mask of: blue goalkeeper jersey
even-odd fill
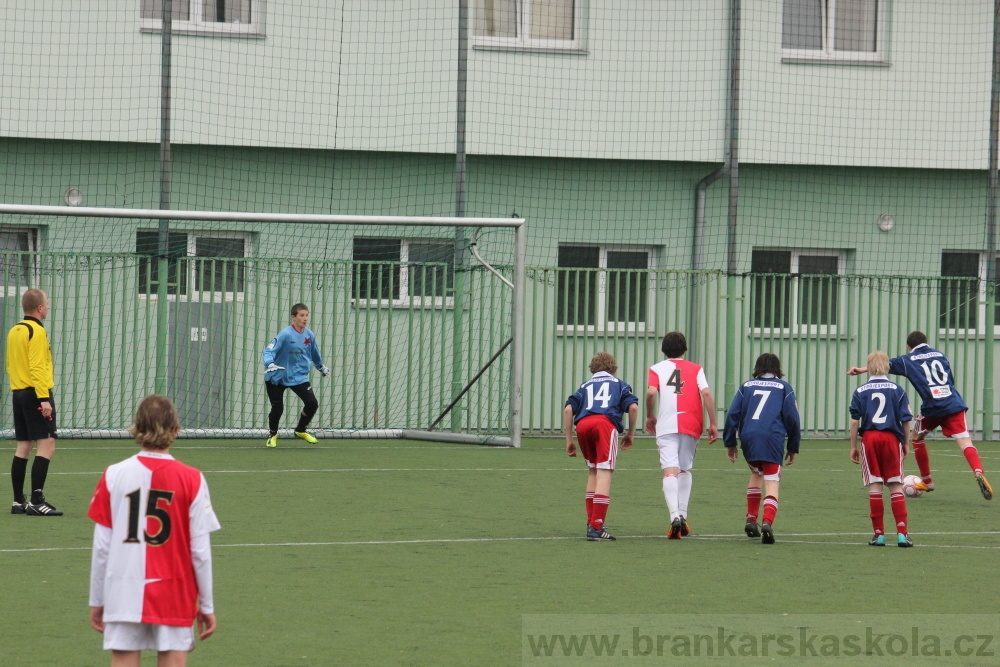
[[[968,407],[955,387],[954,376],[947,357],[941,352],[932,348],[925,343],[917,346],[907,354],[890,359],[889,373],[906,376],[922,399],[921,414],[930,417],[940,417],[966,411]]]
[[[738,435],[745,460],[782,464],[787,437],[787,452],[798,454],[801,436],[800,419],[794,391],[790,384],[770,374],[750,380],[739,387],[729,408],[723,432],[723,441],[726,447],[736,447]]]
[[[909,407],[909,400],[904,390],[885,376],[875,376],[856,389],[852,397],[850,408],[851,418],[859,421],[859,432],[863,433],[870,430],[888,431],[894,434],[899,442],[903,443],[905,438],[901,423],[911,421],[913,417]]]
[[[584,417],[594,414],[601,414],[610,419],[620,433],[624,431],[623,414],[634,404],[638,404],[639,399],[632,391],[630,385],[604,371],[595,374],[572,395],[568,398],[565,405],[571,406],[574,416],[574,424],[578,422]]]
[[[313,332],[307,327],[300,334],[291,324],[276,336],[263,350],[262,359],[265,369],[271,362],[285,369],[265,374],[265,379],[275,385],[294,386],[309,382],[310,364],[320,370],[324,364]]]

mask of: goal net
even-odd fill
[[[308,324],[331,376],[312,370],[310,380],[320,406],[308,430],[318,437],[402,437],[517,446],[518,390],[514,317],[517,255],[521,219],[381,217],[86,209],[43,207],[5,205],[0,212],[50,218],[51,225],[86,225],[96,237],[124,228],[135,244],[135,253],[36,253],[13,250],[0,251],[5,289],[0,305],[0,324],[5,330],[21,319],[20,294],[33,285],[48,291],[52,306],[47,322],[55,367],[60,436],[123,437],[138,400],[152,392],[166,393],[177,405],[184,437],[266,437],[270,406],[264,386],[263,348],[289,323],[292,304],[303,303],[310,310]],[[288,390],[279,436],[290,436],[300,414],[301,402]],[[160,222],[152,216],[171,217],[160,247]]]

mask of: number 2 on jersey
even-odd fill
[[[174,491],[150,490],[145,515],[156,519],[160,525],[160,529],[152,534],[144,530],[143,535],[147,544],[157,546],[164,544],[170,538],[171,528],[171,520],[166,508],[160,507],[159,503],[162,499],[167,505],[171,503]],[[138,535],[140,514],[140,500],[141,490],[137,489],[125,496],[129,499],[128,533],[124,543],[140,543]]]
[[[608,408],[610,401],[610,383],[604,382],[599,385],[598,393],[594,394],[594,384],[587,384],[587,403],[586,410],[592,410],[595,400],[600,401],[602,408]]]

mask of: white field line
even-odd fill
[[[434,544],[503,543],[510,542],[585,540],[581,535],[567,536],[453,538],[437,538],[406,540],[385,540],[306,542],[253,543],[213,544],[213,549],[242,548],[307,547],[338,546],[368,546]],[[868,546],[865,541],[836,542],[817,540],[791,540],[787,537],[843,537],[852,536],[867,537],[871,532],[855,533],[790,533],[777,535],[778,543],[791,543],[824,546],[834,545],[855,546]],[[91,551],[91,546],[75,547],[26,548],[18,549],[0,549],[0,553],[25,553],[79,551]],[[752,542],[743,535],[725,534],[709,534],[707,535],[693,535],[683,539],[711,541]],[[926,548],[982,549],[1000,549],[1000,545],[951,545],[923,544],[917,543],[915,547]],[[919,537],[926,535],[950,536],[961,535],[998,535],[1000,531],[965,531],[963,532],[933,532],[910,534]],[[627,540],[668,539],[663,535],[631,535],[618,538]]]

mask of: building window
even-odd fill
[[[204,34],[244,36],[256,36],[262,34],[262,26],[259,16],[262,4],[260,0],[172,0],[172,10],[171,31],[183,34]],[[141,25],[142,30],[159,31],[162,27],[163,0],[139,0]]]
[[[453,240],[441,239],[417,239],[355,238],[353,244],[352,298],[372,302],[390,302],[395,306],[422,305],[451,305],[453,300],[455,273],[455,244]]]
[[[986,283],[988,264],[988,258],[986,254],[973,251],[943,251],[941,262],[941,282],[939,296],[939,325],[942,333],[977,332],[983,329],[986,318]],[[994,313],[994,333],[1000,332],[1000,306],[996,306]],[[996,276],[1000,282],[1000,259],[995,259]],[[997,291],[1000,300],[1000,287]]]
[[[600,330],[643,331],[651,318],[649,309],[650,274],[652,251],[647,248],[563,245],[558,250],[557,306],[556,323],[562,327],[586,327]]]
[[[473,13],[472,22],[475,47],[483,48],[520,49],[533,50],[577,50],[583,48],[582,37],[583,9],[581,0],[473,0]]]
[[[3,294],[7,296],[17,296],[37,282],[34,259],[28,253],[37,251],[37,229],[28,229],[6,228],[0,231],[0,269],[2,273],[4,289]]]
[[[783,58],[790,59],[878,62],[883,60],[885,0],[783,0],[782,39]]]
[[[246,235],[235,233],[197,232],[169,232],[167,244],[167,294],[173,296],[180,296],[192,301],[212,301],[240,299],[245,291],[246,262],[237,260],[249,256],[249,239]],[[136,254],[141,255],[138,268],[138,294],[146,296],[157,294],[159,277],[158,248],[158,231],[139,229],[136,233]]]
[[[793,330],[803,333],[835,333],[841,316],[841,306],[839,298],[839,275],[844,273],[845,263],[844,253],[834,251],[753,249],[751,262],[752,284],[751,327],[758,332],[769,330],[789,331]]]

